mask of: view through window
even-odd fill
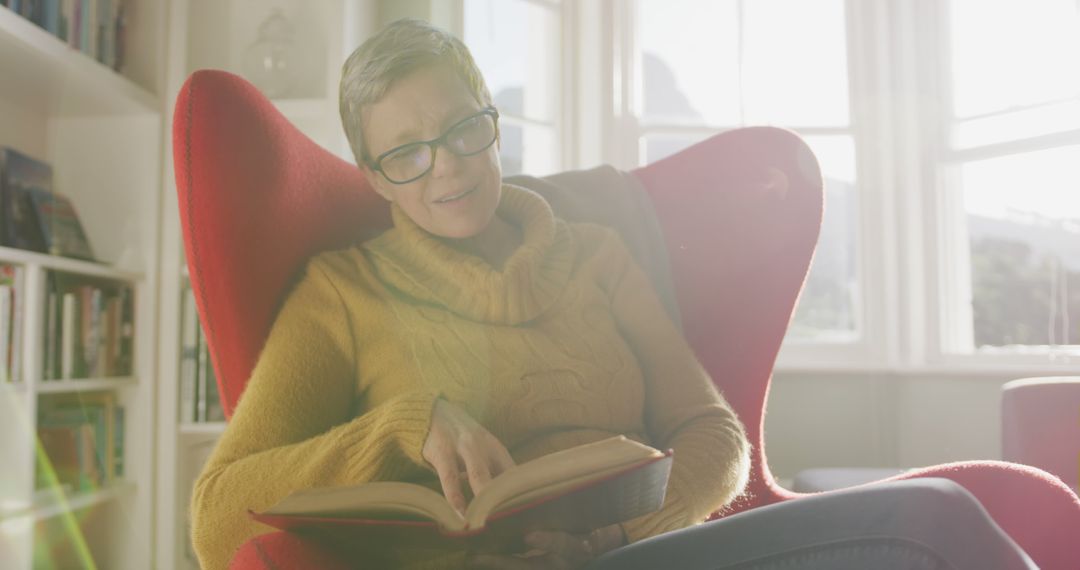
[[[976,0],[952,0],[949,26],[952,67],[952,128],[948,163],[958,187],[949,190],[962,192],[967,228],[970,242],[972,322],[975,348],[1006,347],[1067,347],[1080,345],[1080,7],[1075,0],[1037,0],[1021,2],[987,2]],[[1001,30],[1008,30],[1008,41],[1004,41]]]
[[[539,176],[557,172],[561,167],[560,120],[562,91],[560,78],[561,34],[560,3],[552,0],[464,0],[464,39],[484,75],[496,106],[500,112],[500,155],[504,176],[522,173]]]
[[[794,129],[806,139],[821,163],[826,185],[826,214],[814,262],[793,323],[788,332],[788,340],[824,342],[854,341],[860,333],[857,221],[858,200],[854,140],[849,109],[845,6],[843,0],[718,0],[705,3],[688,0],[636,0],[635,14],[640,100],[638,115],[639,164],[652,162],[724,130],[749,125],[774,125]]]

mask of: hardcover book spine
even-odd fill
[[[43,11],[44,28],[52,35],[59,36],[59,8],[60,0],[44,0]]]
[[[12,303],[13,307],[13,320],[11,329],[12,341],[11,372],[11,378],[17,382],[22,381],[23,360],[22,356],[23,344],[23,332],[25,324],[25,284],[24,277],[25,269],[21,266],[15,266]]]
[[[185,287],[182,308],[181,336],[180,403],[179,413],[182,422],[192,422],[196,420],[196,382],[199,338],[198,319],[193,297],[189,288]]]
[[[9,350],[12,341],[11,337],[12,311],[11,297],[12,289],[11,285],[0,285],[0,381],[6,382],[10,382],[14,379],[10,372]]]
[[[72,379],[75,367],[76,319],[77,301],[74,293],[63,293],[62,304],[61,343],[61,379]]]
[[[52,272],[49,272],[46,277],[45,299],[46,305],[46,311],[44,328],[43,357],[43,380],[54,380],[58,377],[56,364],[57,354],[57,322],[59,318],[59,298],[55,286],[55,278]]]
[[[200,333],[198,344],[197,372],[196,405],[196,422],[207,422],[207,410],[209,383],[208,375],[206,372],[208,355],[205,340]]]
[[[122,406],[115,406],[114,411],[113,442],[113,455],[114,459],[113,468],[113,472],[116,478],[121,478],[124,474],[124,463],[125,411]]]

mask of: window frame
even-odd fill
[[[558,72],[560,84],[555,91],[559,98],[559,106],[550,123],[514,114],[500,108],[500,125],[520,127],[524,130],[535,127],[548,127],[554,129],[554,138],[559,149],[555,157],[554,173],[566,169],[574,163],[580,147],[574,134],[574,125],[577,115],[577,101],[574,95],[577,89],[576,56],[579,34],[576,26],[577,20],[574,13],[573,0],[515,0],[553,11],[556,17],[560,35],[555,60],[559,66]],[[450,27],[454,34],[465,39],[464,18],[466,0],[452,0],[453,21]],[[544,175],[548,173],[522,172],[531,175]]]
[[[955,352],[972,334],[970,305],[957,300],[971,297],[970,264],[965,224],[955,222],[964,212],[962,197],[948,181],[949,157],[958,152],[948,150],[949,107],[949,58],[942,55],[947,44],[947,3],[928,0],[898,3],[887,0],[845,0],[849,76],[850,128],[856,147],[858,280],[862,330],[858,340],[843,344],[785,340],[775,368],[788,371],[903,370],[980,373],[1073,373],[1080,357],[1009,353]],[[593,87],[588,93],[577,93],[577,109],[600,109],[600,116],[579,116],[573,129],[581,143],[574,165],[583,167],[604,162],[629,170],[638,166],[639,136],[657,127],[641,127],[636,118],[636,70],[632,2],[576,2],[574,14],[584,66],[577,67],[580,78],[584,70],[608,69],[601,82],[580,82]],[[682,132],[719,133],[720,129],[679,127]],[[820,134],[815,129],[800,129],[800,135]],[[600,145],[599,152],[586,150],[594,142]],[[894,145],[874,144],[887,139]]]
[[[955,172],[963,164],[984,159],[1011,156],[1038,150],[1046,150],[1080,143],[1080,128],[1076,129],[962,148],[952,148],[950,131],[959,121],[952,116],[950,104],[953,98],[951,87],[951,39],[949,35],[950,2],[930,2],[924,0],[911,6],[910,20],[935,23],[931,41],[923,43],[923,49],[936,54],[937,66],[924,65],[917,80],[926,85],[937,104],[929,107],[923,115],[935,118],[936,129],[926,128],[925,138],[931,141],[928,147],[934,150],[928,168],[934,195],[928,202],[936,221],[935,236],[942,247],[931,249],[929,260],[937,274],[927,285],[936,301],[929,314],[939,316],[931,324],[937,340],[927,347],[927,364],[946,369],[1029,369],[1033,367],[1053,373],[1074,372],[1080,362],[1080,352],[1074,349],[1050,350],[1044,353],[1025,353],[1003,347],[999,350],[982,350],[974,346],[973,316],[970,301],[973,293],[965,207]],[[930,52],[920,59],[927,63]]]
[[[857,339],[849,342],[784,341],[777,367],[784,369],[838,369],[875,367],[891,359],[889,342],[885,342],[885,323],[888,319],[881,308],[895,305],[884,300],[888,280],[883,278],[887,270],[888,234],[880,225],[868,222],[881,217],[884,196],[864,191],[868,174],[881,169],[875,165],[880,159],[861,150],[881,126],[859,119],[874,116],[857,108],[866,99],[861,96],[872,88],[860,79],[867,73],[855,70],[874,71],[873,62],[860,45],[852,40],[852,12],[859,10],[859,2],[845,1],[849,78],[850,121],[848,127],[805,127],[792,129],[802,135],[851,135],[856,149],[857,215],[854,239],[857,244],[856,272],[859,293],[854,300],[858,334]],[[600,35],[610,41],[614,53],[608,115],[603,122],[607,136],[602,137],[604,148],[601,155],[618,168],[630,170],[639,166],[641,137],[651,134],[699,134],[710,136],[734,127],[671,125],[643,125],[637,120],[641,96],[637,79],[640,73],[634,29],[633,2],[604,1],[604,22],[610,28]],[[870,290],[882,293],[870,296]]]

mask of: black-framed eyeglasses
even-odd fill
[[[436,139],[407,143],[383,153],[368,163],[372,170],[379,172],[390,182],[396,184],[406,184],[425,176],[434,166],[437,149],[440,145],[458,156],[465,157],[477,154],[489,148],[495,141],[498,135],[497,125],[499,115],[496,107],[488,106],[456,123]]]

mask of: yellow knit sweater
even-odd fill
[[[497,214],[522,230],[523,242],[499,270],[475,256],[456,251],[415,224],[395,204],[392,208],[394,228],[359,246],[316,256],[281,309],[235,413],[196,484],[192,508],[194,545],[204,569],[225,569],[235,550],[251,537],[274,530],[248,520],[246,511],[265,509],[296,489],[384,480],[418,480],[439,489],[433,470],[421,457],[434,401],[441,397],[460,406],[501,440],[517,462],[620,433],[659,448],[674,448],[674,465],[663,509],[622,525],[631,541],[692,525],[739,494],[747,476],[749,447],[741,425],[668,317],[650,283],[613,229],[557,219],[540,195],[506,184]]]

